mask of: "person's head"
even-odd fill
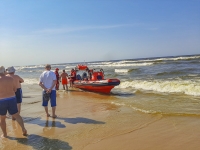
[[[65,72],[65,70],[62,71]]]
[[[9,66],[6,70],[6,73],[10,74],[14,74],[15,73],[15,69],[12,65],[10,68]]]
[[[0,74],[5,74],[5,70],[4,66],[0,66]]]
[[[71,69],[71,72],[74,72],[74,69]]]
[[[46,64],[45,67],[46,70],[51,70],[51,65],[50,64]]]

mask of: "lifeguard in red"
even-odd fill
[[[60,76],[63,87],[64,91],[65,89],[68,90],[68,85],[67,87],[68,81],[67,79],[68,75],[65,71],[64,69],[62,73]]]
[[[55,70],[56,80],[57,78],[56,86],[56,90],[59,90],[59,72],[58,74],[59,69],[57,67]]]
[[[76,79],[76,72],[73,68],[71,71],[70,83],[70,87],[73,87],[73,83]]]

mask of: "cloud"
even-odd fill
[[[131,27],[139,25],[140,24],[120,24],[116,25],[112,25],[96,26],[90,26],[74,27],[68,27],[54,28],[50,28],[36,31],[33,33],[49,34],[55,34],[66,33],[79,31],[92,30],[98,30],[111,29],[118,28],[127,27]]]

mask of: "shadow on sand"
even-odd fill
[[[44,127],[48,125],[46,124],[52,124],[52,127],[63,128],[67,127],[66,126],[60,122],[59,121],[51,120],[46,119],[48,120],[41,120],[41,117],[34,118],[28,117],[23,117],[24,123],[33,124],[34,124]]]
[[[90,124],[105,124],[105,122],[93,120],[91,119],[81,117],[71,118],[65,118],[60,117],[56,118],[59,119],[63,120],[68,123],[75,124],[81,123]]]
[[[9,137],[7,138],[11,140],[15,140],[19,143],[25,145],[30,146],[34,149],[39,150],[70,150],[73,148],[66,142],[62,141],[58,139],[52,139],[33,134],[29,134],[27,138],[21,138]]]

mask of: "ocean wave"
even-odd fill
[[[131,70],[129,69],[115,69],[115,72],[123,73],[127,73]]]
[[[147,66],[155,64],[153,63],[139,63],[125,64],[115,63],[114,63],[107,65],[108,64],[104,65],[106,64],[102,65],[98,65],[100,64],[94,65],[90,65],[89,68],[92,67],[124,67],[137,66]]]
[[[142,90],[152,91],[164,93],[183,93],[187,95],[200,96],[200,83],[195,81],[181,81],[173,80],[169,81],[157,80],[148,81],[138,80],[134,80],[132,81],[127,81],[123,82],[118,86],[115,88],[127,88],[129,87]]]
[[[107,65],[112,64],[112,62],[88,62],[87,65]]]
[[[186,60],[199,59],[200,57],[200,55],[195,55],[197,56],[187,56],[174,58],[174,60]]]
[[[113,104],[117,106],[125,106],[130,107],[135,110],[138,111],[149,114],[155,114],[158,112],[151,110],[147,110],[135,107],[134,107],[130,104],[121,103],[117,102],[111,102],[111,104]]]
[[[200,115],[200,114],[195,112],[196,113],[188,112],[180,112],[176,111],[178,112],[172,112],[174,111],[170,112],[160,111],[150,110],[146,110],[144,109],[131,106],[130,107],[136,111],[137,111],[148,114],[160,115],[165,116],[190,116],[199,117]]]
[[[188,76],[192,77],[196,77],[200,75],[198,74],[188,74]]]
[[[185,111],[186,112],[181,112],[179,109],[175,110],[169,110],[171,109],[163,110],[153,110],[149,108],[147,108],[141,107],[141,108],[137,106],[133,106],[133,104],[130,104],[122,102],[121,103],[119,102],[111,102],[111,104],[113,104],[117,106],[128,107],[129,107],[136,111],[147,114],[159,115],[166,116],[190,116],[199,117],[200,115],[200,113],[196,112],[197,111],[193,112]]]
[[[172,71],[170,72],[165,72],[157,73],[156,76],[160,76],[169,75],[178,75],[184,73],[181,71]]]
[[[197,56],[183,56],[171,57],[161,58],[153,59],[150,61],[154,60],[152,61],[173,61],[182,60],[186,60],[199,59],[200,57],[200,55],[195,55]]]
[[[139,60],[141,59],[137,60],[124,60],[117,62],[119,63],[123,63],[121,64],[126,63],[132,63],[147,62],[153,62],[157,63],[155,62],[159,63],[157,62],[170,61],[185,60],[199,59],[200,57],[200,55],[195,55],[197,56],[184,56],[170,57],[152,58],[148,58],[144,59],[146,58]],[[200,62],[198,61],[194,61],[198,63]]]
[[[118,73],[126,73],[131,72],[135,70],[139,70],[137,68],[135,69],[115,69],[115,72]]]
[[[24,78],[24,84],[28,85],[32,85],[40,83],[39,82],[39,76],[38,79],[34,78]]]
[[[33,66],[19,66],[15,67],[16,70],[19,71],[17,70],[30,69],[36,69],[43,68],[44,70],[44,65],[35,65]]]
[[[93,67],[120,67],[137,66],[146,66],[156,64],[163,63],[167,63],[164,61],[171,61],[188,60],[199,59],[200,57],[199,55],[195,55],[197,56],[183,56],[171,57],[155,58],[150,58],[134,60],[135,59],[131,60],[127,60],[115,61],[116,62],[111,61],[107,62],[108,61],[104,62],[94,62],[86,63],[89,65]],[[176,63],[175,61],[174,63]]]

